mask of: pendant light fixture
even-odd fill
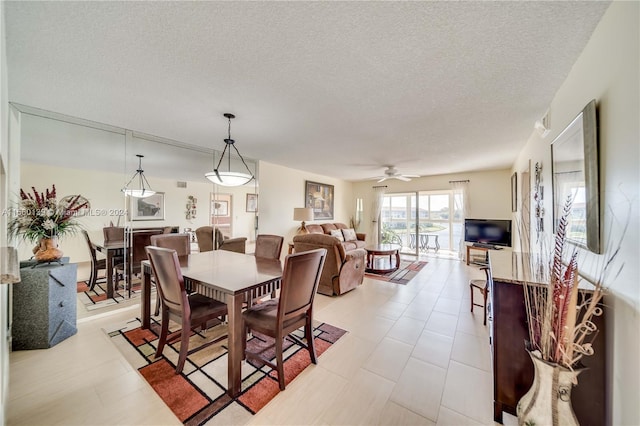
[[[254,177],[242,156],[239,152],[235,145],[235,141],[231,138],[230,127],[231,119],[235,118],[234,114],[228,113],[223,114],[228,120],[228,138],[224,139],[225,146],[219,161],[215,169],[211,172],[206,173],[205,177],[214,183],[223,186],[242,186],[254,179]],[[231,171],[231,147],[234,149],[247,170],[248,173]],[[225,157],[225,153],[227,156],[227,169],[226,171],[219,169]]]
[[[136,198],[145,198],[154,195],[156,192],[151,189],[150,185],[147,180],[143,173],[141,165],[141,161],[144,156],[139,154],[135,155],[139,158],[139,164],[138,168],[135,173],[130,180],[122,190],[122,192],[129,196]],[[134,189],[128,187],[133,181],[138,176],[138,188]]]

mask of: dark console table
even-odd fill
[[[21,262],[20,269],[21,282],[13,285],[12,328],[12,349],[17,350],[49,348],[77,333],[76,322],[77,303],[76,299],[77,287],[77,264],[68,264],[68,258],[63,258],[62,263],[40,264],[33,262]]]
[[[493,283],[489,293],[491,300],[491,325],[490,334],[493,364],[494,386],[494,421],[502,423],[503,411],[515,415],[517,403],[529,389],[533,381],[533,365],[525,349],[525,342],[528,338],[527,323],[524,301],[523,282],[537,283],[530,272],[529,256],[525,254],[505,251],[490,251],[490,265],[493,277]],[[599,332],[593,344],[595,355],[582,357],[582,363],[587,368],[578,375],[578,385],[573,387],[571,397],[574,411],[581,426],[609,424],[605,407],[606,401],[605,393],[606,385],[605,369],[606,353],[605,312],[602,316],[593,318]]]

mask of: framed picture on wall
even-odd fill
[[[229,206],[228,201],[218,200],[213,200],[212,203],[212,211],[214,216],[229,216]]]
[[[309,207],[313,208],[314,216],[314,220],[330,220],[334,218],[334,186],[310,181],[305,181],[305,207]]]
[[[153,195],[145,198],[140,198],[130,197],[130,216],[132,221],[159,220],[165,220],[165,195],[161,192],[157,192]]]
[[[258,206],[258,195],[256,194],[246,194],[246,212],[257,212]]]

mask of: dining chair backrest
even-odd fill
[[[256,257],[276,259],[280,258],[284,237],[277,235],[259,234],[256,239],[255,250],[254,254]]]
[[[140,267],[140,262],[147,259],[147,254],[144,248],[151,245],[151,236],[161,234],[164,232],[160,229],[155,229],[153,230],[134,230],[131,234],[131,243],[130,258],[134,270],[138,270]]]
[[[190,314],[190,309],[184,285],[184,280],[182,275],[178,256],[175,250],[160,247],[148,246],[145,250],[151,265],[153,273],[156,279],[157,288],[164,305],[170,312],[188,317]]]
[[[83,230],[81,231],[88,246],[89,251],[93,262],[97,262],[97,257],[95,248],[92,243],[89,235],[87,231]]]
[[[150,241],[152,246],[161,247],[176,250],[178,256],[182,256],[189,255],[191,252],[190,238],[189,234],[165,234],[151,236]]]
[[[196,236],[200,252],[213,251],[214,249],[214,231],[212,226],[204,226],[196,229]]]
[[[311,308],[315,296],[326,257],[327,250],[323,248],[292,254],[286,256],[283,271],[278,310],[278,323],[283,324],[288,318],[292,318],[303,314]]]
[[[104,241],[105,243],[114,242],[123,242],[125,238],[125,227],[115,227],[103,227]]]

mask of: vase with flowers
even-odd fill
[[[557,227],[552,259],[548,266],[548,285],[524,284],[524,295],[528,327],[529,340],[526,345],[534,366],[534,380],[530,390],[518,401],[517,412],[519,425],[577,425],[578,423],[571,405],[571,388],[577,384],[578,375],[582,370],[580,361],[583,356],[588,356],[594,353],[592,343],[597,333],[597,328],[593,321],[594,317],[603,314],[601,303],[604,295],[604,277],[618,251],[614,252],[588,291],[578,291],[578,251],[574,248],[573,253],[567,253],[566,237],[569,218],[573,200],[570,196],[566,201]]]
[[[26,241],[37,244],[33,250],[34,258],[40,262],[48,262],[57,261],[62,258],[63,253],[58,246],[58,239],[64,236],[73,234],[81,228],[77,218],[81,213],[89,208],[89,201],[80,195],[67,196],[58,201],[54,184],[51,190],[47,189],[44,193],[40,193],[32,186],[33,194],[27,193],[21,189],[20,194],[21,200],[9,220],[8,227],[10,236],[21,238]]]

